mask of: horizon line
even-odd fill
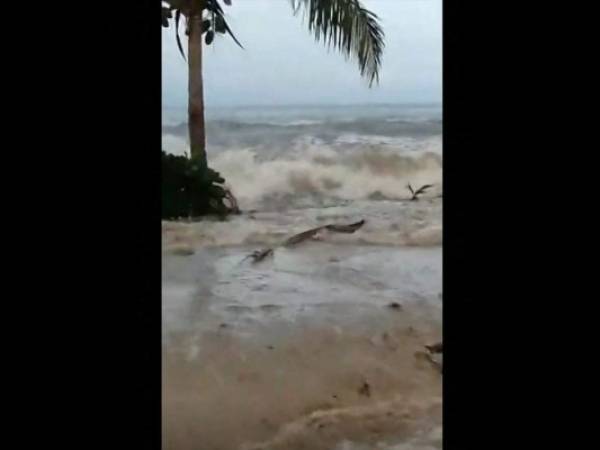
[[[443,106],[443,102],[439,101],[428,101],[418,102],[412,101],[414,102],[367,102],[345,103],[292,103],[270,104],[229,104],[205,106],[205,109],[216,108],[244,108],[267,107],[344,107],[367,106]],[[180,109],[187,108],[187,105],[162,105],[161,109]]]

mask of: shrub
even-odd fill
[[[161,215],[163,219],[175,219],[185,217],[194,217],[208,215],[217,215],[222,218],[231,213],[239,212],[235,200],[231,194],[223,185],[225,179],[217,172],[209,168],[203,169],[202,164],[186,157],[169,154],[163,150],[161,158],[162,211]],[[225,200],[232,204],[227,205]]]

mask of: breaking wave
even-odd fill
[[[410,197],[406,187],[409,182],[413,186],[435,184],[429,195],[436,196],[441,192],[442,172],[442,155],[432,148],[412,154],[391,152],[376,148],[344,153],[327,146],[312,146],[302,151],[284,154],[280,158],[264,160],[256,150],[249,149],[224,151],[214,157],[211,164],[226,178],[240,201],[255,208],[268,208],[275,205],[290,206],[306,205],[323,206],[327,201],[346,200],[401,200]]]

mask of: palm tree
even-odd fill
[[[309,31],[313,34],[317,42],[321,40],[327,45],[339,51],[347,58],[353,58],[357,60],[361,76],[368,79],[369,87],[379,80],[379,73],[384,44],[383,40],[384,34],[376,15],[364,7],[359,0],[289,0],[293,14],[297,15],[302,12],[307,22]],[[188,39],[188,121],[191,158],[195,159],[205,170],[207,166],[202,67],[202,59],[203,35],[205,45],[211,45],[216,33],[230,35],[238,45],[242,47],[225,20],[225,15],[220,3],[230,6],[232,0],[164,0],[162,23],[165,28],[169,26],[169,19],[174,19],[176,40],[180,53],[185,57],[179,34],[179,24],[182,16],[185,21],[185,33]]]

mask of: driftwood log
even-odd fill
[[[365,220],[361,220],[361,221],[349,224],[330,224],[314,228],[297,234],[289,238],[282,243],[281,246],[286,247],[293,247],[316,236],[321,231],[326,230],[334,232],[352,234],[364,225]],[[274,253],[274,248],[266,248],[261,250],[257,250],[248,255],[245,259],[251,258],[254,264],[262,261]]]

